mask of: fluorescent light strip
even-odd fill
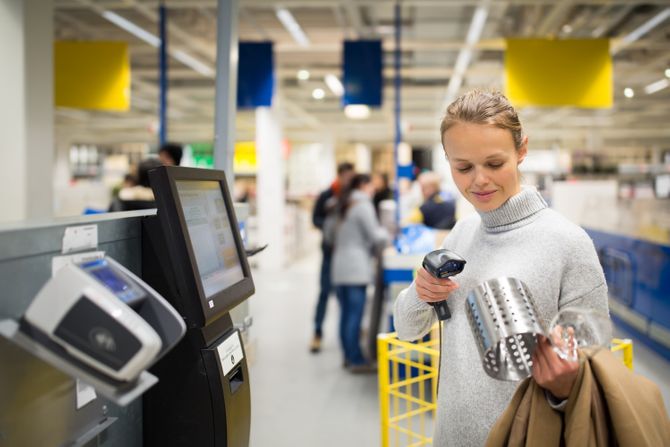
[[[485,24],[489,9],[485,6],[478,6],[475,11],[468,30],[466,38],[465,47],[461,49],[457,57],[452,76],[450,78],[446,93],[445,102],[442,109],[444,109],[454,100],[463,82],[465,73],[472,57],[472,48],[476,45],[480,38]]]
[[[304,47],[307,47],[311,44],[308,38],[305,34],[302,29],[288,9],[282,8],[277,8],[276,13],[277,17],[293,38],[298,44]]]
[[[619,48],[628,45],[633,42],[637,40],[667,19],[670,15],[670,7],[668,7],[637,28],[622,39]]]
[[[133,23],[113,12],[109,11],[102,12],[102,16],[109,21],[147,43],[155,47],[160,46],[161,39]]]
[[[215,71],[210,67],[186,53],[180,50],[176,50],[169,53],[176,59],[204,76],[209,77],[214,77]]]
[[[150,33],[134,23],[111,11],[103,11],[102,16],[106,19],[145,42],[155,47],[159,47],[162,39]],[[207,77],[214,77],[215,71],[210,67],[183,51],[179,50],[168,50],[169,54],[177,60],[197,72]]]
[[[476,44],[479,40],[485,24],[488,13],[488,9],[484,7],[480,6],[475,10],[467,35],[466,40],[466,46],[472,46]]]
[[[652,94],[664,89],[670,86],[670,80],[666,79],[661,79],[661,80],[651,83],[644,87],[644,90],[646,94]]]
[[[336,96],[341,97],[344,95],[344,88],[341,82],[338,77],[332,74],[327,74],[325,77],[325,82],[330,89]]]

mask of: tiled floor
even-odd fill
[[[336,335],[336,328],[339,311],[334,295],[330,300],[326,321],[324,347],[320,354],[314,356],[308,352],[318,281],[319,255],[315,252],[312,256],[302,259],[280,273],[255,272],[254,277],[257,291],[250,304],[254,322],[251,329],[253,344],[249,354],[253,358],[251,369],[252,407],[251,447],[309,447],[380,446],[377,382],[376,375],[351,375],[342,368],[341,354]],[[640,343],[635,343],[635,371],[651,379],[661,386],[667,409],[670,403],[670,363],[660,358]],[[621,330],[616,330],[617,336],[630,336]]]

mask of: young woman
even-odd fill
[[[434,309],[427,303],[447,299],[453,316],[444,323],[438,404],[434,446],[479,446],[484,444],[491,426],[509,403],[518,383],[498,381],[485,374],[464,308],[464,302],[470,290],[486,280],[503,276],[521,279],[529,288],[541,318],[546,326],[559,309],[569,306],[588,307],[608,316],[607,290],[604,276],[591,240],[583,230],[548,207],[534,187],[521,186],[518,167],[527,155],[528,138],[524,135],[516,112],[504,96],[495,92],[473,91],[462,95],[448,107],[440,129],[443,146],[455,182],[460,192],[478,212],[459,221],[444,241],[443,247],[454,251],[467,260],[465,270],[453,279],[435,279],[421,267],[413,284],[398,296],[394,310],[395,323],[400,339],[414,340],[424,336],[436,321]],[[555,354],[546,340],[542,339],[533,359],[533,378],[546,390],[547,398],[558,409],[569,394],[578,372],[579,363],[564,361]]]
[[[344,363],[353,372],[366,372],[370,370],[370,366],[363,355],[359,339],[361,322],[366,300],[366,287],[373,279],[372,253],[375,247],[386,243],[389,238],[385,229],[378,223],[372,200],[374,189],[369,175],[357,174],[351,180],[349,186],[339,198],[337,216],[330,228],[323,230],[329,232],[334,242],[332,265],[332,282],[336,289],[336,294],[341,307],[340,336],[344,354]]]

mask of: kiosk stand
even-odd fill
[[[223,171],[172,167],[161,167],[149,173],[157,204],[158,215],[146,218],[143,224],[143,254],[142,265],[143,279],[163,295],[184,317],[188,328],[185,338],[150,371],[159,378],[159,383],[146,394],[143,402],[144,444],[151,446],[213,446],[246,447],[249,443],[250,419],[250,398],[249,377],[244,350],[239,333],[234,327],[228,312],[255,292],[254,287]]]

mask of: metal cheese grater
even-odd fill
[[[545,333],[532,300],[531,294],[523,282],[515,278],[503,277],[489,280],[479,285],[469,293],[465,305],[471,328],[478,346],[484,369],[488,375],[496,379],[515,381],[524,379],[531,374],[531,356],[536,344],[536,335]]]

